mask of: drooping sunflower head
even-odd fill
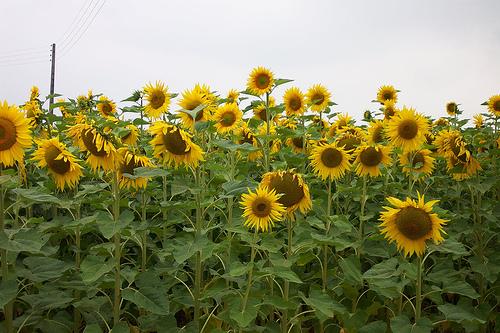
[[[135,169],[142,167],[153,167],[152,163],[147,156],[136,154],[127,148],[123,147],[117,150],[121,157],[120,160],[120,164],[118,170],[118,175],[121,188],[133,188],[135,189],[146,188],[148,180],[148,177],[129,177],[128,175],[134,176]]]
[[[71,126],[67,131],[68,135],[76,142],[82,151],[86,152],[88,157],[86,161],[89,165],[92,171],[97,171],[101,169],[108,171],[114,170],[119,160],[116,149],[110,140],[101,132],[95,127],[86,123],[81,123]]]
[[[161,121],[157,121],[148,129],[153,136],[153,138],[150,142],[154,149],[153,156],[168,165],[172,165],[176,168],[180,166],[190,167],[197,167],[200,162],[203,161],[203,151],[199,146],[192,142],[190,135],[179,127]]]
[[[105,96],[100,96],[99,100],[97,104],[97,108],[100,114],[104,117],[112,117],[116,112],[116,103],[109,99]]]
[[[74,188],[78,183],[82,175],[82,168],[73,154],[67,150],[65,144],[59,141],[59,138],[55,138],[39,140],[38,145],[38,149],[33,154],[33,160],[37,161],[39,167],[48,169],[49,174],[53,177],[55,183],[58,189],[62,191],[66,188]]]
[[[320,145],[315,146],[310,155],[311,164],[315,173],[324,180],[329,179],[334,180],[344,176],[345,172],[350,169],[351,165],[349,156],[343,148],[337,147],[335,143]]]
[[[433,144],[436,146],[438,154],[444,157],[448,156],[450,154],[454,154],[457,156],[463,155],[465,152],[466,144],[463,138],[461,133],[457,130],[451,130],[447,129],[439,132],[435,137]]]
[[[268,69],[260,66],[253,69],[248,79],[247,84],[247,90],[259,96],[268,93],[272,90],[274,83],[274,74]]]
[[[136,144],[139,136],[139,131],[137,127],[135,125],[131,124],[126,124],[125,128],[130,131],[124,135],[120,138],[123,144],[131,146]]]
[[[255,103],[252,103],[253,108],[254,118],[258,119],[262,121],[267,121],[267,114],[268,108],[267,110],[265,102],[259,102]],[[270,96],[269,95],[268,103],[268,107],[270,108],[274,107],[276,102],[274,97]],[[279,115],[275,115],[272,120],[270,117],[270,120],[276,121],[279,117]],[[271,115],[268,116],[271,117]]]
[[[442,118],[439,118],[435,121],[433,125],[437,126],[446,127],[444,126],[449,126],[449,122],[446,118],[440,117]]]
[[[170,95],[168,92],[168,87],[164,83],[160,81],[156,81],[155,85],[149,83],[143,88],[145,96],[146,101],[148,102],[144,108],[146,116],[152,119],[157,119],[167,112],[170,104]]]
[[[298,87],[293,87],[286,90],[283,99],[284,99],[285,111],[287,116],[291,116],[293,115],[298,116],[302,115],[305,111],[305,106],[304,95]]]
[[[388,120],[392,118],[398,111],[396,107],[395,102],[394,100],[389,100],[385,102],[383,106],[384,119]]]
[[[310,210],[312,206],[309,190],[301,175],[297,174],[292,170],[287,171],[283,171],[269,172],[264,175],[261,181],[261,185],[275,191],[277,194],[281,195],[278,201],[286,208],[287,216],[293,218],[293,214],[297,209],[304,214]]]
[[[18,107],[14,105],[10,106],[8,105],[7,101],[0,102],[0,163],[5,167],[13,166],[15,161],[19,161],[24,160],[24,149],[31,147],[32,141],[28,120],[23,113],[19,111]]]
[[[411,150],[418,150],[425,140],[425,136],[429,131],[429,124],[426,118],[415,112],[415,109],[403,107],[403,109],[391,118],[388,122],[386,130],[386,134],[394,146],[402,147],[404,151]]]
[[[434,206],[439,200],[425,202],[424,197],[418,193],[418,201],[406,197],[406,202],[390,196],[387,201],[394,207],[384,207],[385,211],[382,211],[380,217],[381,224],[380,225],[381,232],[390,243],[395,242],[399,251],[403,251],[406,256],[410,256],[414,253],[422,257],[425,251],[426,241],[430,239],[436,244],[441,243],[444,239],[442,235],[444,233],[443,226],[449,221],[439,218],[437,214],[432,212]]]
[[[446,104],[446,111],[448,115],[453,116],[457,115],[459,110],[458,109],[458,105],[456,102],[452,101],[451,101]]]
[[[29,120],[31,126],[34,127],[39,123],[40,118],[43,112],[42,111],[40,107],[40,103],[36,100],[31,100],[27,102],[22,106],[22,107],[25,112],[26,112],[26,116]]]
[[[239,125],[242,118],[242,113],[237,104],[235,103],[226,103],[218,108],[214,115],[213,119],[215,122],[215,126],[218,133],[224,134],[229,132],[233,132]]]
[[[380,175],[381,173],[380,167],[383,165],[387,165],[391,163],[390,148],[386,146],[380,145],[370,145],[364,144],[359,146],[355,153],[356,158],[355,163],[356,168],[355,169],[356,173],[360,176],[367,176],[376,177]]]
[[[435,159],[431,156],[432,152],[427,149],[424,149],[416,151],[410,151],[404,152],[399,155],[399,160],[403,170],[406,174],[410,174],[412,172],[416,172],[421,174],[425,176],[429,176],[433,173]]]
[[[325,110],[328,105],[330,101],[331,95],[327,88],[320,84],[315,84],[307,91],[306,98],[306,102],[310,107],[312,111],[319,112]]]
[[[473,116],[473,121],[476,128],[480,128],[484,127],[484,119],[482,115],[481,114],[477,114]]]
[[[370,144],[379,144],[383,142],[384,140],[384,130],[386,122],[380,120],[376,120],[371,122],[367,130],[366,137],[367,142]]]
[[[489,112],[493,114],[496,117],[500,117],[500,95],[494,95],[490,97],[487,102]]]
[[[207,121],[211,119],[211,112],[214,111],[215,105],[214,97],[208,86],[198,84],[192,89],[185,90],[182,94],[182,97],[178,104],[184,111],[181,110],[178,115],[180,118],[184,127],[190,129],[194,129],[195,123]],[[194,116],[183,111],[194,112],[196,109],[196,115]]]
[[[227,99],[227,103],[238,103],[239,93],[237,90],[233,89],[230,89],[228,93],[226,99]]]
[[[356,134],[353,134],[349,132],[344,132],[339,134],[335,141],[338,147],[342,147],[346,152],[350,153],[352,152],[363,142],[362,137]]]
[[[337,117],[336,121],[334,123],[335,128],[336,126],[337,131],[341,131],[346,127],[347,127],[352,124],[352,118],[349,114],[345,113],[343,114],[339,114]]]
[[[459,181],[470,178],[471,176],[475,175],[478,171],[482,169],[477,159],[473,157],[471,153],[466,147],[464,142],[460,142],[461,147],[451,151],[446,154],[447,168],[448,172],[450,172],[455,180]]]
[[[398,102],[397,101],[397,90],[391,85],[384,85],[379,88],[379,89],[377,93],[377,101],[381,103],[381,104],[385,104],[389,101],[391,101],[394,103]]]
[[[263,186],[259,186],[254,193],[250,189],[248,193],[242,194],[242,199],[240,203],[244,211],[242,215],[245,219],[244,225],[250,228],[253,228],[257,231],[270,231],[274,225],[275,222],[283,219],[283,216],[286,210],[284,206],[279,201],[279,196],[276,192]]]

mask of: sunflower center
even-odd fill
[[[16,128],[13,122],[9,120],[4,118],[0,118],[0,151],[8,150],[10,148],[16,143],[17,135]]]
[[[361,141],[359,138],[355,137],[346,137],[344,138],[343,138],[338,141],[338,145],[339,147],[343,147],[345,150],[349,151],[357,147],[361,142]]]
[[[153,92],[151,97],[150,99],[150,103],[153,108],[156,109],[160,108],[164,103],[165,101],[165,94],[161,91],[157,91]]]
[[[394,116],[395,112],[394,108],[392,107],[385,107],[384,112],[384,116],[389,119],[393,116]]]
[[[267,89],[270,83],[270,77],[266,74],[264,73],[257,76],[255,82],[256,86],[260,89]]]
[[[315,93],[313,96],[312,100],[313,104],[317,105],[321,105],[324,101],[325,97],[323,94],[319,93]]]
[[[456,112],[457,105],[454,103],[448,103],[447,106],[447,113],[450,114],[455,114]]]
[[[387,91],[385,92],[384,92],[382,96],[383,96],[383,100],[392,100],[393,98],[393,93],[391,91]]]
[[[372,166],[377,166],[382,160],[383,155],[382,152],[373,147],[369,147],[365,149],[360,153],[360,160],[363,165],[371,167]]]
[[[430,217],[428,213],[423,210],[419,208],[413,207],[404,207],[396,216],[396,226],[400,233],[410,240],[416,240],[420,239],[430,233],[432,229],[432,222]]]
[[[343,159],[342,153],[338,150],[334,148],[327,148],[322,152],[321,156],[321,160],[324,165],[329,168],[334,168],[340,165]]]
[[[102,111],[106,116],[107,114],[107,116],[112,114],[112,107],[110,103],[103,103],[102,106]]]
[[[296,111],[300,109],[302,105],[301,99],[296,96],[293,96],[289,101],[289,106],[292,110]]]
[[[261,218],[269,216],[269,215],[271,211],[271,205],[269,201],[267,199],[263,198],[257,198],[252,204],[252,210],[255,215]]]
[[[247,143],[252,144],[253,144],[253,135],[251,133],[247,132],[245,132],[239,142],[241,144]]]
[[[176,129],[163,135],[163,138],[164,144],[167,150],[171,153],[177,155],[185,155],[190,152],[190,147],[188,147],[185,141],[182,137],[178,129]]]
[[[494,102],[493,105],[493,109],[498,112],[500,112],[500,100],[498,100]]]
[[[227,127],[231,126],[235,123],[236,119],[236,117],[234,113],[232,112],[224,112],[226,113],[222,114],[220,122],[223,126]]]
[[[294,146],[299,148],[303,148],[303,137],[294,137],[293,139],[292,137],[292,141]]]
[[[91,154],[95,156],[102,157],[106,156],[107,154],[103,147],[99,148],[96,145],[95,140],[96,142],[96,137],[91,129],[86,129],[88,130],[83,130],[82,133],[81,137],[84,144],[87,149]]]
[[[262,120],[265,121],[267,121],[267,114],[266,109],[263,105],[262,107],[258,107],[256,110],[257,117]]]
[[[50,169],[58,174],[63,175],[67,173],[70,169],[71,164],[69,160],[60,159],[56,160],[57,157],[61,154],[61,150],[54,146],[51,146],[45,150],[45,158],[46,162]]]
[[[122,174],[125,173],[132,175],[134,175],[134,172],[135,168],[142,167],[143,165],[143,164],[139,162],[139,163],[136,162],[135,157],[132,157],[128,162],[121,165],[121,170],[120,170]]]
[[[417,163],[421,163],[421,167],[423,167],[423,165],[425,162],[424,155],[422,153],[418,152],[415,154],[414,155],[412,161],[412,167],[416,168],[415,167],[419,164]]]
[[[409,140],[414,139],[418,132],[418,127],[417,123],[413,120],[409,119],[405,120],[403,120],[398,127],[398,135],[404,139]]]
[[[304,196],[304,192],[303,187],[299,184],[299,180],[291,173],[286,173],[281,176],[276,176],[271,179],[270,184],[270,188],[275,190],[277,194],[278,193],[283,195],[277,200],[286,207],[290,207],[300,202]]]
[[[383,138],[382,133],[383,127],[381,126],[377,127],[376,127],[373,132],[372,139],[375,143],[379,143],[383,141]]]

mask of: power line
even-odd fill
[[[94,1],[95,0],[90,0],[85,9],[81,15],[77,15],[74,20],[66,31],[66,32],[63,36],[64,38],[56,43],[60,44],[63,48],[65,43],[66,44],[71,42],[77,32],[78,32],[88,19],[99,2],[98,0],[94,3]],[[88,10],[92,7],[91,11]],[[88,16],[84,19],[82,19],[86,16]],[[93,2],[95,5],[92,6]],[[83,7],[79,10],[81,11]],[[75,19],[78,18],[78,20]]]

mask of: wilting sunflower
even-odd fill
[[[281,171],[269,172],[264,175],[261,181],[261,185],[272,190],[276,191],[277,194],[282,196],[277,200],[286,208],[287,216],[293,219],[294,215],[293,214],[297,209],[304,214],[310,210],[312,206],[309,190],[301,175],[297,174],[292,170],[287,171]]]
[[[144,108],[146,116],[152,119],[156,119],[160,118],[163,114],[167,112],[170,104],[170,95],[168,92],[168,88],[162,81],[157,81],[155,85],[148,83],[143,89],[145,94],[145,98],[148,103]]]
[[[388,120],[392,118],[398,111],[396,108],[395,103],[395,101],[391,100],[389,100],[385,102],[382,109],[384,114],[384,119]]]
[[[397,90],[392,86],[386,85],[382,85],[379,89],[377,93],[377,101],[383,104],[388,103],[386,102],[391,101],[395,103],[397,102]]]
[[[5,167],[9,167],[13,165],[15,161],[22,161],[24,158],[24,149],[31,147],[31,135],[29,127],[29,121],[25,117],[24,113],[20,112],[16,105],[9,106],[6,100],[2,104],[0,101],[0,163]]]
[[[410,151],[404,152],[399,155],[400,165],[401,163],[403,171],[407,174],[412,172],[416,172],[421,173],[427,176],[431,175],[434,168],[434,163],[435,159],[431,156],[432,152],[427,149],[423,149],[418,151]]]
[[[58,189],[63,191],[65,187],[74,188],[78,183],[82,175],[82,168],[73,154],[67,150],[65,144],[60,142],[58,138],[53,138],[49,139],[38,141],[38,149],[33,154],[33,159],[38,162],[39,167],[48,169],[49,174],[51,174]]]
[[[328,105],[330,101],[331,95],[327,88],[320,84],[315,84],[307,91],[306,98],[306,102],[310,107],[312,111],[320,112],[324,110]]]
[[[473,116],[473,121],[476,128],[482,128],[484,125],[484,119],[482,115],[481,114],[477,114]]]
[[[192,142],[191,137],[188,133],[174,125],[169,124],[162,121],[157,121],[150,127],[149,131],[153,135],[153,139],[150,142],[154,149],[153,155],[167,165],[174,165],[176,169],[179,165],[197,167],[201,160],[203,162],[203,151],[199,146]]]
[[[130,131],[120,138],[123,144],[130,145],[135,145],[137,142],[139,134],[139,130],[138,129],[135,125],[131,124],[128,124],[124,127]]]
[[[228,93],[226,99],[227,99],[227,103],[238,103],[239,93],[237,90],[233,89],[231,89]]]
[[[211,113],[214,108],[214,100],[212,94],[207,86],[196,84],[194,88],[190,90],[186,90],[182,93],[182,97],[178,104],[183,109],[187,111],[192,111],[200,107],[201,109],[197,111],[196,116],[193,118],[190,114],[186,113],[181,110],[178,115],[180,118],[184,127],[190,129],[194,129],[195,122],[203,122],[211,119]]]
[[[242,199],[240,203],[244,211],[242,215],[245,219],[244,225],[250,228],[253,228],[257,231],[266,231],[271,230],[275,222],[283,219],[283,215],[287,209],[279,202],[279,196],[275,190],[270,190],[264,186],[259,186],[254,193],[250,189],[248,193],[242,194]]]
[[[451,101],[446,104],[446,111],[448,115],[453,116],[457,115],[459,110],[458,109],[458,104],[452,101]]]
[[[494,116],[499,117],[500,117],[500,95],[494,95],[489,98],[487,102],[488,108],[488,109]]]
[[[283,99],[284,99],[285,111],[287,116],[291,116],[294,115],[298,116],[302,115],[305,111],[304,95],[298,87],[293,87],[286,90]]]
[[[385,206],[385,211],[381,212],[380,220],[382,223],[380,224],[381,232],[390,243],[396,242],[397,248],[404,251],[405,256],[411,256],[414,252],[419,256],[423,255],[425,251],[425,244],[426,240],[432,239],[436,245],[444,240],[442,234],[444,233],[443,226],[449,221],[439,218],[437,214],[432,212],[433,206],[440,200],[433,200],[425,203],[424,196],[418,193],[418,201],[406,197],[406,202],[390,196],[387,200],[394,208]]]
[[[242,118],[242,113],[237,104],[235,103],[228,103],[219,107],[215,113],[213,119],[215,122],[216,131],[222,134],[234,131],[238,126]]]
[[[386,134],[392,143],[406,151],[419,149],[425,140],[425,136],[429,131],[429,125],[427,119],[415,112],[415,109],[403,107],[404,108],[400,111],[389,120],[386,129]]]
[[[366,144],[362,144],[356,151],[355,168],[356,173],[360,176],[368,175],[372,177],[376,177],[381,174],[380,167],[382,165],[387,165],[391,163],[390,148],[382,145],[378,145],[370,146]]]
[[[330,143],[332,144],[318,145],[313,149],[309,158],[313,167],[314,172],[324,180],[328,179],[333,180],[338,179],[344,175],[346,171],[350,169],[351,165],[349,161],[350,157],[343,148],[337,147],[335,143]]]
[[[379,144],[383,142],[384,140],[384,130],[386,122],[380,120],[376,120],[371,122],[367,130],[366,137],[367,142],[370,144]]]
[[[89,164],[92,171],[96,171],[100,169],[107,171],[115,170],[116,164],[118,162],[118,158],[116,149],[112,143],[98,131],[98,129],[91,125],[84,123],[80,123],[72,126],[67,130],[68,135],[76,142],[82,151],[86,152],[88,156],[86,162]]]
[[[247,90],[257,95],[262,95],[271,91],[273,87],[274,83],[274,76],[272,72],[268,69],[259,66],[253,69],[248,79],[247,84]]]
[[[108,117],[113,116],[116,112],[116,103],[109,99],[105,96],[101,96],[98,103],[97,104],[97,109],[102,116],[104,117]]]
[[[144,188],[147,186],[148,178],[146,177],[139,177],[135,178],[129,177],[123,174],[128,174],[134,176],[134,169],[141,167],[153,167],[152,163],[147,156],[136,154],[129,150],[128,148],[123,147],[117,150],[121,157],[118,172],[120,187],[129,189],[131,187],[135,189]]]

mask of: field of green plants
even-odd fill
[[[73,98],[58,96],[42,97],[37,87],[26,93],[27,102],[18,106],[0,100],[0,332],[92,333],[103,332],[334,332],[353,333],[498,332],[497,320],[500,282],[499,221],[500,94],[479,100],[473,121],[464,118],[459,102],[443,102],[442,117],[434,119],[404,103],[404,93],[389,85],[374,89],[372,105],[357,122],[350,115],[336,113],[335,94],[319,83],[302,92],[292,80],[278,78],[270,70],[259,66],[250,72],[246,86],[222,94],[201,83],[178,94],[159,81],[148,84],[117,105],[112,99],[95,92]],[[57,99],[49,108],[50,97]]]

